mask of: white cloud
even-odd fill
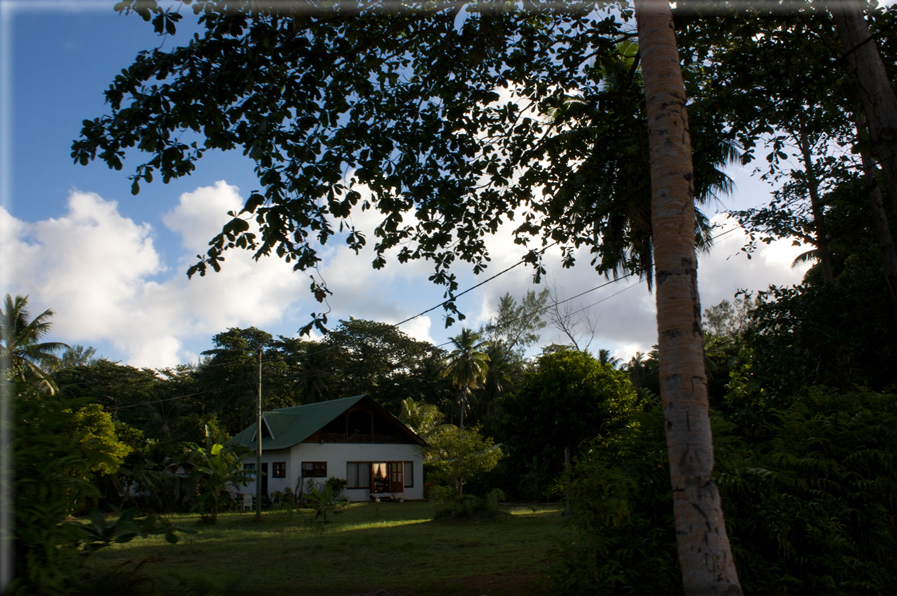
[[[151,226],[137,223],[119,214],[117,204],[92,193],[74,192],[69,196],[68,211],[63,217],[27,224],[14,219],[4,211],[0,215],[5,238],[11,238],[17,266],[13,283],[16,292],[31,294],[33,302],[55,310],[53,333],[59,340],[80,343],[107,341],[121,350],[130,364],[155,367],[172,366],[196,356],[184,348],[185,340],[207,338],[232,326],[260,326],[278,321],[291,313],[291,304],[301,297],[306,282],[289,265],[277,259],[261,259],[257,264],[246,251],[231,251],[222,272],[188,281],[183,271],[192,258],[227,219],[226,212],[243,204],[236,188],[222,182],[181,196],[178,206],[163,217],[165,224],[180,235],[187,252],[173,270],[166,269],[154,245]],[[153,280],[160,274],[167,274],[162,280]]]
[[[309,312],[326,308],[310,299],[308,278],[277,257],[254,260],[249,251],[229,250],[222,270],[188,280],[184,272],[228,219],[227,211],[239,211],[243,203],[237,188],[222,182],[181,195],[177,205],[161,217],[166,227],[179,235],[183,249],[176,263],[167,269],[154,244],[153,228],[120,215],[116,201],[105,201],[96,194],[76,191],[69,196],[68,210],[62,217],[31,223],[22,222],[0,208],[0,222],[5,262],[14,263],[10,283],[11,292],[30,295],[34,312],[53,308],[53,339],[82,344],[107,342],[120,351],[123,360],[135,366],[163,367],[197,359],[189,345],[201,341],[208,347],[210,337],[231,327],[282,327],[295,319],[293,331],[306,322]],[[321,271],[336,293],[336,306],[344,307],[342,318],[353,316],[396,323],[414,314],[389,289],[392,281],[413,279],[415,268],[393,266],[379,273],[371,270],[372,249],[359,257],[345,246],[323,248]],[[418,339],[430,341],[430,319],[423,316],[403,326],[403,331]]]
[[[181,234],[183,246],[191,251],[203,253],[208,249],[208,241],[220,232],[223,225],[231,219],[227,212],[240,212],[244,203],[237,187],[229,185],[223,181],[217,181],[214,187],[201,187],[192,192],[181,195],[178,205],[172,210],[164,214],[162,220],[168,228]]]
[[[226,211],[238,211],[243,202],[237,188],[221,182],[181,195],[177,205],[162,216],[165,226],[179,235],[183,250],[177,263],[167,267],[157,251],[152,227],[122,216],[115,201],[106,201],[94,193],[71,192],[67,211],[62,217],[31,223],[21,222],[0,208],[0,232],[3,238],[4,262],[11,263],[12,292],[31,295],[34,313],[50,307],[55,311],[53,338],[71,343],[109,342],[134,366],[164,367],[195,359],[196,353],[208,346],[211,336],[230,327],[256,326],[269,330],[291,326],[293,331],[306,322],[309,312],[325,310],[308,293],[309,278],[278,258],[263,258],[256,262],[248,251],[230,250],[221,272],[187,280],[184,270],[228,218]],[[340,318],[353,317],[395,323],[439,302],[443,291],[425,279],[432,271],[432,263],[397,264],[393,258],[384,270],[372,270],[373,249],[369,246],[358,255],[339,243],[321,248],[322,263],[319,272],[335,295],[329,299],[331,326]],[[771,284],[798,283],[806,268],[791,269],[791,261],[802,249],[784,241],[761,247],[750,261],[739,252],[746,238],[740,230],[719,238],[711,255],[700,256],[699,283],[703,307],[710,307],[741,289],[760,290]],[[597,321],[597,334],[591,349],[606,348],[625,361],[636,351],[647,351],[656,341],[654,299],[642,283],[626,289],[635,280],[624,280],[584,295],[571,303],[577,308],[588,307]],[[458,306],[470,317],[462,323],[474,329],[494,316],[499,297],[506,292],[520,299],[530,288],[539,291],[545,287],[532,285],[533,268],[521,265],[462,299]],[[566,298],[608,282],[590,268],[587,248],[582,248],[575,269],[562,269],[558,250],[547,252],[544,265]],[[474,279],[465,263],[457,265],[463,288],[518,262],[525,250],[513,243],[511,223],[487,240],[493,261],[485,274]],[[433,329],[429,315],[403,324],[402,331],[419,340],[440,342],[461,328]],[[556,330],[545,328],[540,344],[566,341]],[[366,214],[355,221],[371,229],[377,217]]]
[[[161,272],[164,268],[154,248],[149,226],[136,224],[118,214],[116,202],[107,202],[94,194],[75,191],[69,196],[69,212],[62,218],[45,220],[34,224],[17,223],[19,232],[15,261],[19,263],[12,284],[23,287],[43,304],[51,305],[58,315],[54,318],[54,331],[64,337],[102,337],[110,335],[128,324],[130,306],[142,293],[144,278]],[[20,258],[28,264],[23,267]],[[66,315],[58,316],[64,310]]]
[[[750,260],[741,249],[747,244],[747,235],[722,213],[710,221],[726,227],[716,235],[720,236],[714,243],[714,247],[709,255],[699,256],[698,281],[703,309],[712,306],[725,299],[731,300],[736,292],[743,289],[751,291],[762,290],[771,284],[788,285],[800,283],[809,266],[805,264],[792,269],[793,259],[807,249],[801,246],[794,246],[791,240],[779,240],[769,245],[761,244]],[[728,234],[725,230],[734,230]]]
[[[772,284],[792,284],[800,282],[808,267],[791,268],[792,259],[806,249],[793,246],[791,240],[783,240],[759,247],[750,261],[741,250],[747,240],[743,230],[737,229],[719,238],[711,252],[699,256],[698,283],[703,309],[727,299],[731,300],[738,290],[761,290]],[[648,291],[644,282],[637,284],[635,278],[617,281],[570,302],[577,309],[592,306],[588,310],[596,320],[596,335],[589,349],[595,351],[600,348],[609,349],[615,357],[627,360],[637,351],[647,352],[656,341],[656,313],[654,293]],[[565,299],[609,282],[590,267],[588,249],[583,247],[576,252],[576,266],[570,270],[562,268],[558,250],[551,250],[546,253],[545,264],[552,282],[556,284]],[[500,296],[507,292],[519,299],[529,290],[541,291],[547,284],[532,285],[532,268],[520,266],[485,287],[477,294],[481,302],[473,326],[486,322],[494,315]],[[490,251],[494,257],[493,266],[486,275],[492,274],[520,259],[524,251],[509,241],[510,233],[503,230],[496,239],[489,241]],[[570,342],[562,333],[549,326],[543,330],[539,345]],[[717,215],[712,221],[733,228],[724,215]]]

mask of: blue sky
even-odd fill
[[[182,43],[188,27],[163,42],[138,16],[118,16],[111,8],[114,2],[0,1],[2,16],[2,155],[0,223],[4,265],[0,280],[4,293],[28,294],[35,314],[49,307],[55,310],[53,339],[73,344],[93,345],[104,357],[140,366],[162,367],[195,360],[200,352],[211,347],[211,336],[230,327],[254,326],[289,337],[308,321],[308,313],[321,310],[308,294],[309,278],[273,258],[254,264],[245,253],[229,255],[223,272],[187,282],[186,269],[234,208],[259,186],[250,161],[237,152],[206,155],[194,175],[169,183],[142,184],[139,196],[131,196],[128,176],[138,161],[126,161],[124,171],[112,171],[97,161],[85,167],[73,164],[69,151],[83,120],[105,114],[103,92],[119,70],[129,66],[139,50]],[[426,281],[431,268],[427,263],[389,264],[383,272],[370,270],[371,254],[356,255],[344,247],[327,245],[321,272],[333,291],[331,321],[353,317],[396,323],[442,301],[442,290]],[[786,242],[767,247],[750,261],[738,254],[744,237],[737,231],[720,240],[712,255],[701,259],[698,281],[705,307],[731,297],[739,288],[760,289],[771,283],[798,282],[804,270],[792,270],[789,264],[799,250]],[[653,298],[642,284],[611,298],[628,284],[621,281],[573,302],[577,309],[607,298],[590,310],[598,329],[592,348],[607,348],[625,360],[638,350],[645,351],[656,341]],[[520,297],[532,286],[530,270],[520,267],[458,300],[474,328],[489,318],[503,292]],[[572,270],[561,270],[554,255],[548,258],[549,275],[566,298],[605,282],[584,263]],[[446,330],[441,309],[401,327],[412,336],[440,343],[461,331],[459,323]],[[765,185],[750,177],[750,167],[730,171],[739,189],[725,207],[757,204],[769,195]],[[522,256],[506,229],[489,243],[494,261],[482,279],[514,263]],[[542,343],[563,342],[557,331],[546,328]],[[462,289],[481,280],[461,268]]]

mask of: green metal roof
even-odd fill
[[[263,423],[266,423],[273,438],[263,431],[262,451],[288,448],[300,443],[364,398],[363,395],[263,412]],[[253,424],[233,437],[227,442],[243,444],[255,451],[256,443],[253,439],[257,424]]]

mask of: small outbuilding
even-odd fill
[[[423,499],[423,448],[426,442],[367,395],[267,411],[262,414],[262,494],[266,495],[289,488],[296,494],[307,492],[310,482],[320,489],[329,477],[345,478],[347,485],[344,495],[351,501],[364,501],[383,498],[400,499]],[[253,451],[244,458],[244,468],[254,469],[256,465],[256,423],[232,437],[229,442],[242,444]],[[256,493],[254,480],[241,492]]]

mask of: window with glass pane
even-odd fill
[[[286,462],[274,462],[273,465],[272,474],[273,478],[286,478]]]
[[[385,462],[377,462],[371,464],[371,491],[375,493],[383,493],[390,492],[389,478],[388,474],[387,465]]]
[[[370,488],[370,462],[347,462],[347,488],[354,489],[363,489]]]
[[[413,466],[413,462],[407,461],[404,464],[404,488],[414,487]]]
[[[308,478],[327,477],[327,462],[303,462],[302,465],[303,477]]]

